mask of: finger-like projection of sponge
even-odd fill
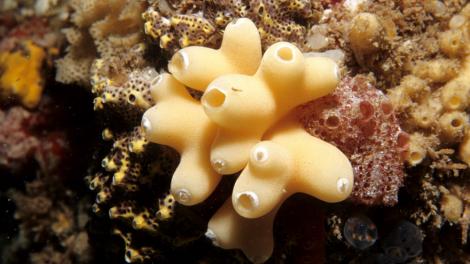
[[[353,187],[353,169],[347,157],[336,147],[309,134],[298,124],[290,120],[283,120],[265,136],[265,140],[255,145],[252,149],[248,165],[242,172],[235,184],[232,195],[232,200],[235,210],[242,216],[248,218],[257,218],[267,214],[280,205],[286,198],[295,193],[300,192],[310,195],[326,202],[340,202],[349,196]]]
[[[211,120],[221,127],[212,146],[211,155],[211,162],[215,170],[222,174],[230,174],[241,170],[247,164],[251,147],[258,142],[266,131],[282,117],[295,107],[299,105],[326,95],[333,91],[338,82],[338,67],[333,60],[323,57],[311,57],[305,58],[298,48],[288,42],[279,42],[268,48],[263,57],[259,68],[254,75],[230,74],[219,77],[210,83],[201,100],[205,111]]]
[[[182,204],[187,205],[193,205],[203,201],[211,194],[220,180],[220,175],[213,171],[209,162],[210,146],[215,135],[216,131],[216,127],[206,116],[199,102],[192,98],[184,86],[177,81],[169,74],[161,74],[154,82],[151,89],[152,96],[157,104],[145,112],[142,121],[142,125],[145,130],[147,139],[152,142],[172,147],[181,154],[181,160],[173,176],[171,183],[171,191],[176,200]]]
[[[221,47],[217,50],[205,47],[193,46],[182,49],[175,54],[169,63],[168,68],[175,78],[185,85],[192,88],[200,91],[204,91],[209,83],[217,77],[221,75],[231,73],[254,74],[258,67],[262,56],[260,35],[255,25],[251,20],[244,18],[240,18],[228,24],[225,30]]]
[[[271,256],[274,244],[273,239],[273,222],[279,207],[262,217],[255,219],[248,219],[241,216],[234,210],[230,198],[224,204],[209,221],[206,236],[211,239],[214,245],[226,249],[241,249],[246,256],[254,263],[263,263]]]

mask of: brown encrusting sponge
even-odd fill
[[[402,78],[400,84],[388,90],[388,94],[402,121],[404,128],[412,134],[410,148],[410,155],[407,160],[409,165],[415,166],[423,162],[428,155],[428,149],[436,150],[447,147],[451,148],[455,145],[459,145],[459,158],[466,163],[470,162],[469,155],[468,139],[469,119],[468,115],[470,88],[470,7],[468,3],[460,13],[453,16],[448,20],[448,27],[436,36],[440,53],[438,58],[417,61],[411,68],[411,72]]]
[[[90,81],[90,68],[95,58],[106,58],[121,53],[125,54],[131,47],[140,42],[142,37],[141,28],[141,19],[140,15],[146,7],[146,1],[112,0],[97,1],[89,0],[71,0],[69,4],[74,11],[71,17],[72,27],[61,29],[70,45],[67,49],[67,54],[62,58],[56,61],[57,70],[56,80],[60,82],[69,84],[74,83],[89,87]]]
[[[446,1],[431,0],[427,1],[412,0],[406,1],[390,1],[386,0],[372,1],[359,1],[344,1],[347,2],[358,2],[356,10],[351,10],[344,5],[334,5],[330,17],[326,20],[328,30],[329,48],[335,48],[339,47],[346,52],[346,63],[349,69],[355,72],[374,73],[377,80],[377,87],[384,90],[398,84],[401,78],[408,73],[418,60],[440,57],[438,35],[445,30],[450,17],[461,10],[465,2],[464,0]]]
[[[229,22],[236,18],[245,17],[251,19],[257,26],[261,36],[263,50],[275,42],[286,41],[294,43],[299,47],[303,47],[306,41],[308,29],[320,19],[323,7],[319,1],[305,0],[284,1],[280,0],[258,0],[244,1],[240,0],[206,1],[193,1],[182,0],[178,1],[155,1],[143,15],[145,21],[145,33],[158,41],[161,48],[172,53],[181,48],[194,45],[217,47],[222,39],[223,30]]]

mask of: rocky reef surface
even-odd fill
[[[470,217],[470,117],[470,4],[463,0],[342,0],[221,0],[0,0],[0,212],[0,263],[418,263],[470,263],[469,233]],[[294,119],[304,144],[294,146],[295,137],[282,125]],[[238,32],[236,27],[248,21],[254,25]],[[281,62],[308,66],[279,66]],[[327,68],[336,64],[333,78]],[[343,175],[321,175],[342,170]],[[339,155],[349,161],[350,167],[340,161]],[[346,180],[349,168],[354,181]],[[304,87],[311,88],[310,93],[302,94]],[[328,151],[314,152],[317,147]],[[334,185],[326,184],[334,177]]]

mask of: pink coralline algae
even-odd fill
[[[0,110],[0,166],[5,167],[12,171],[17,171],[33,159],[37,162],[42,172],[49,173],[55,172],[58,169],[60,162],[65,155],[68,147],[64,132],[43,129],[47,126],[48,113],[42,109],[36,112],[31,112],[21,107],[12,107],[5,111]]]
[[[299,117],[304,126],[309,133],[335,145],[349,157],[354,169],[355,181],[351,200],[357,203],[369,205],[377,205],[382,204],[390,206],[398,203],[398,190],[402,186],[405,175],[403,160],[407,153],[409,137],[400,127],[392,106],[385,95],[371,84],[365,76],[357,76],[353,78],[347,76],[332,94],[311,102],[299,108]]]

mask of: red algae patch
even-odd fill
[[[311,134],[333,144],[349,157],[354,169],[355,182],[351,200],[358,203],[370,205],[377,205],[382,204],[390,206],[398,203],[398,189],[402,186],[405,175],[403,160],[408,147],[408,136],[401,129],[392,107],[385,95],[371,84],[365,76],[358,75],[352,78],[347,76],[332,94],[306,104],[298,108],[299,117],[306,130]]]

